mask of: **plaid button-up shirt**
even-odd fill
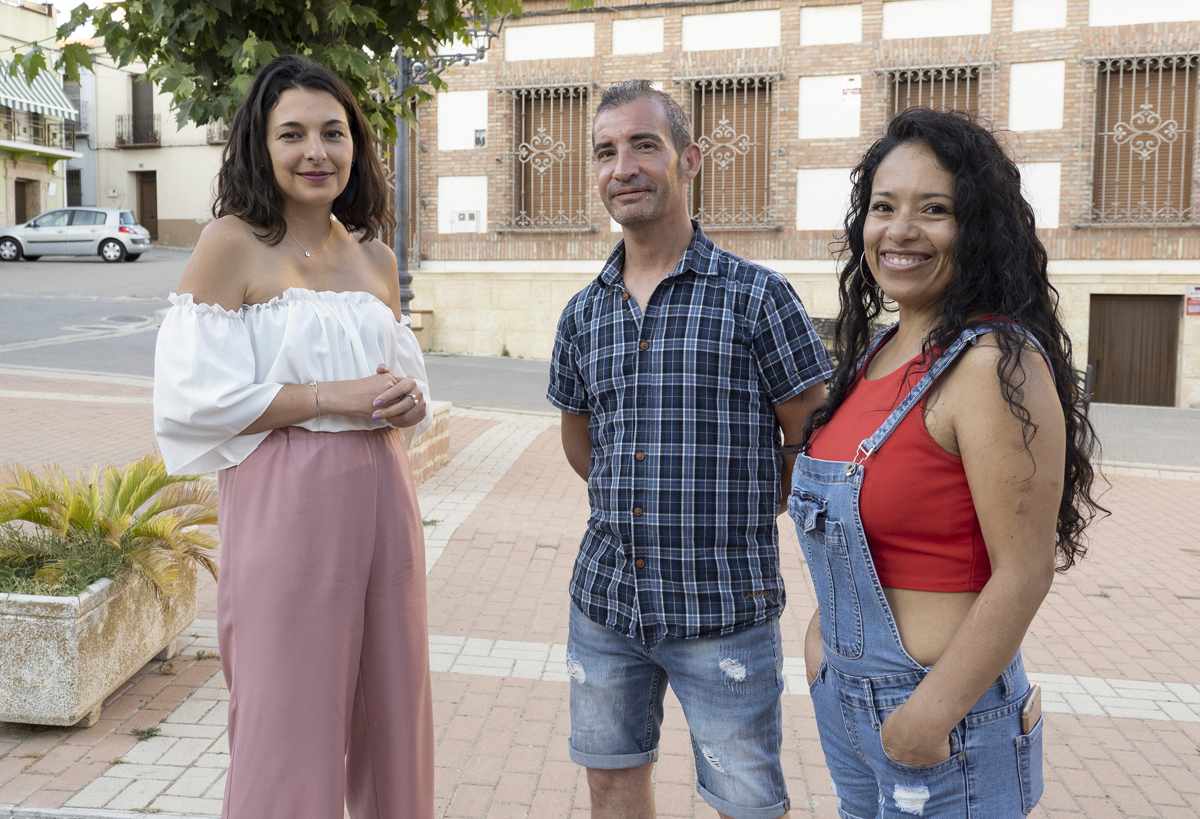
[[[778,617],[786,601],[779,565],[776,513],[780,487],[777,422],[772,408],[830,376],[830,362],[794,290],[782,276],[717,248],[696,225],[692,243],[644,307],[627,297],[623,282],[624,244],[618,244],[598,278],[572,298],[562,313],[552,357],[548,399],[563,411],[588,415],[591,452],[588,487],[591,512],[569,590],[573,600],[591,620],[652,646],[665,637],[690,638],[727,634]]]

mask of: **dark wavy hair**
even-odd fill
[[[267,146],[267,123],[269,115],[284,91],[295,88],[327,92],[336,98],[345,110],[354,148],[354,157],[347,186],[333,202],[332,212],[349,232],[361,231],[360,242],[390,233],[395,227],[390,188],[367,120],[347,85],[331,71],[313,60],[297,55],[285,55],[273,60],[258,72],[245,99],[234,115],[217,180],[217,193],[211,210],[215,218],[234,214],[263,231],[255,235],[273,245],[282,241],[288,229],[283,214],[282,194],[276,182]]]
[[[1027,342],[1020,328],[1034,336],[1047,354],[1066,424],[1066,450],[1064,485],[1056,526],[1057,569],[1064,572],[1087,552],[1082,532],[1098,512],[1107,512],[1092,495],[1095,472],[1092,461],[1099,445],[1086,411],[1087,397],[1072,365],[1072,344],[1058,316],[1059,294],[1047,277],[1048,254],[1036,234],[1033,209],[1022,196],[1019,171],[992,134],[963,114],[914,107],[892,119],[884,136],[871,146],[853,172],[850,206],[836,250],[846,259],[839,273],[839,309],[834,343],[837,362],[827,401],[811,418],[804,440],[828,421],[854,386],[860,362],[871,340],[873,325],[888,306],[864,259],[864,231],[875,173],[886,156],[898,145],[917,142],[928,147],[954,179],[954,200],[958,231],[951,260],[955,273],[944,294],[936,323],[923,343],[923,354],[946,348],[968,327],[988,316],[1004,316],[1010,321],[992,322],[1000,355],[997,370],[1002,396],[1022,426],[1026,449],[1038,430],[1023,402],[1024,371],[1020,356]]]

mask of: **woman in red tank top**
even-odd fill
[[[1026,814],[1041,794],[1040,725],[1020,657],[1019,646],[1055,575],[1083,556],[1082,530],[1101,508],[1092,497],[1094,435],[1072,367],[1071,343],[1057,315],[1057,294],[1047,278],[1047,255],[1036,234],[1033,211],[1021,195],[1019,171],[990,134],[963,115],[914,108],[896,117],[855,170],[845,237],[846,263],[839,276],[841,310],[836,331],[837,366],[826,406],[814,413],[795,472],[789,510],[797,525],[821,606],[809,626],[805,655],[821,737],[845,815],[872,816],[879,810],[941,816],[966,815],[973,779],[994,791],[1014,786],[1020,796],[991,803],[981,816]],[[1026,710],[1026,723],[974,756],[964,752],[985,733],[969,727],[990,696],[998,703],[986,719]],[[866,690],[882,763],[874,766],[849,713]],[[899,312],[897,325],[872,340],[871,329],[885,310]],[[990,771],[967,769],[994,757]],[[847,691],[827,695],[821,687],[841,685]],[[914,684],[904,690],[899,680],[911,671]],[[1025,687],[1011,692],[1017,674]]]

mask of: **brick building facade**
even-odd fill
[[[1200,407],[1200,316],[1185,315],[1188,287],[1200,286],[1200,185],[1194,172],[1200,59],[1200,5],[1176,0],[899,0],[609,1],[589,10],[569,11],[564,0],[526,0],[524,17],[508,22],[483,61],[448,71],[449,91],[420,109],[416,149],[415,309],[428,310],[426,336],[434,350],[546,358],[559,312],[569,296],[592,278],[620,235],[592,188],[589,123],[604,86],[619,79],[642,78],[659,83],[689,110],[706,160],[692,197],[694,208],[720,245],[786,273],[815,317],[836,316],[833,248],[849,191],[849,171],[895,111],[916,103],[971,111],[995,129],[1021,169],[1081,368],[1090,365],[1098,401]]]

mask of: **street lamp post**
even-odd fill
[[[401,308],[403,314],[408,316],[413,295],[412,283],[413,279],[409,263],[409,221],[412,216],[409,212],[410,190],[410,171],[409,167],[410,145],[409,123],[399,116],[396,122],[396,134],[394,163],[394,212],[396,220],[393,242],[393,247],[397,261]],[[412,60],[398,50],[397,61],[398,77],[396,86],[398,96],[402,98],[411,81]]]
[[[396,137],[394,147],[394,211],[396,219],[393,247],[397,261],[402,314],[409,314],[414,293],[412,286],[413,279],[409,257],[409,225],[415,215],[410,212],[410,143],[409,122],[399,115],[396,121]],[[476,21],[468,29],[469,42],[474,46],[474,51],[433,55],[425,62],[416,63],[398,48],[396,59],[397,71],[396,92],[401,99],[409,87],[429,83],[433,77],[455,64],[469,64],[484,59],[492,40],[499,35],[504,19],[487,17]]]

